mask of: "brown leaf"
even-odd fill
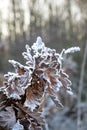
[[[36,108],[38,108],[40,104],[42,96],[43,96],[44,91],[43,86],[38,86],[40,85],[36,82],[31,86],[33,87],[28,87],[26,91],[26,100],[24,104],[24,105],[29,107],[31,110],[32,111]],[[42,87],[42,88],[41,89],[41,87]]]
[[[17,72],[19,75],[23,75],[25,71],[24,68],[17,67],[19,68],[17,68]]]
[[[71,85],[71,81],[67,78],[63,78],[61,77],[59,78],[63,86],[67,88],[67,87]]]
[[[60,101],[58,97],[58,93],[49,87],[47,88],[49,89],[47,89],[50,96],[53,101],[57,107],[58,109],[62,109],[63,107],[63,106]]]

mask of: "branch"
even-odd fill
[[[84,74],[86,61],[87,55],[87,40],[86,43],[84,53],[83,60],[81,68],[81,72],[79,84],[78,93],[78,104],[77,102],[78,106],[77,104],[78,109],[77,114],[77,130],[81,130],[81,107],[80,109],[79,105],[81,102],[81,97],[83,86]]]

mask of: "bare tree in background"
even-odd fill
[[[81,99],[82,93],[84,82],[83,84],[84,77],[85,67],[87,56],[87,41],[85,47],[84,52],[83,59],[82,63],[81,72],[79,84],[78,93],[78,106],[77,119],[77,128],[78,130],[82,130],[81,125],[82,122],[81,117],[81,107],[80,109]]]
[[[0,42],[2,39],[2,15],[0,10]]]

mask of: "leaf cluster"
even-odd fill
[[[38,37],[36,42],[30,47],[28,46],[30,45],[26,45],[26,52],[22,52],[23,56],[26,60],[26,65],[23,65],[18,62],[13,60],[9,60],[9,61],[13,66],[15,69],[15,73],[9,72],[5,76],[6,81],[3,87],[1,87],[0,92],[0,101],[0,126],[9,130],[9,129],[16,130],[17,128],[21,130],[42,130],[42,126],[44,123],[43,109],[44,107],[45,98],[46,98],[48,94],[53,101],[57,108],[62,108],[63,106],[60,101],[58,95],[59,89],[63,88],[68,92],[71,94],[72,92],[70,87],[71,83],[70,79],[69,81],[69,76],[65,73],[62,66],[63,58],[64,55],[71,52],[77,51],[80,49],[77,47],[65,50],[65,49],[60,53],[61,54],[57,53],[55,49],[51,49],[47,47],[45,47],[45,45],[40,37]]]

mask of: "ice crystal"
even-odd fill
[[[38,52],[36,51],[42,50],[45,46],[43,42],[42,41],[41,37],[37,37],[37,39],[36,43],[33,44],[31,48],[35,51]]]
[[[72,53],[79,51],[80,51],[80,48],[78,47],[72,47],[70,48],[66,50],[65,49],[65,54]]]

